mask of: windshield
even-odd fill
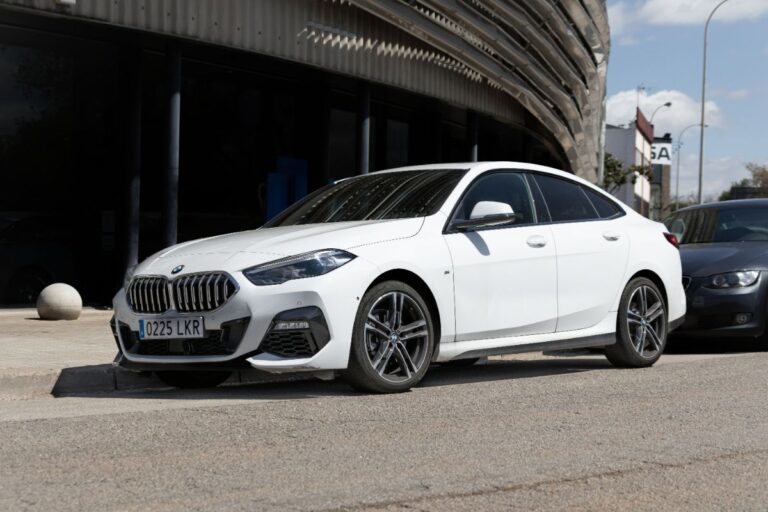
[[[427,171],[403,171],[372,174],[341,181],[324,187],[303,199],[267,223],[264,227],[289,226],[303,224],[424,217],[435,213],[442,205],[466,171],[462,170],[429,170]]]
[[[677,236],[680,244],[740,242],[755,241],[768,241],[768,208],[703,208],[679,212],[665,220],[665,224],[670,231]]]

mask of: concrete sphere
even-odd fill
[[[80,315],[82,311],[82,301],[81,297],[75,288],[67,284],[61,283],[55,283],[44,288],[38,297],[36,305],[39,317],[44,320],[76,320]]]

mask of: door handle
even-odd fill
[[[526,242],[530,247],[537,248],[541,248],[547,245],[548,240],[544,237],[539,235],[535,235],[527,238]]]
[[[616,232],[609,231],[602,234],[603,238],[608,241],[616,241],[620,239],[621,238],[621,234]]]

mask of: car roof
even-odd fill
[[[725,207],[729,208],[768,207],[768,198],[755,198],[752,199],[728,200],[689,206],[678,210],[679,212],[703,209],[717,209]]]
[[[594,187],[592,183],[579,177],[572,173],[541,165],[523,162],[509,161],[483,161],[479,162],[462,162],[416,165],[418,166],[407,166],[383,170],[375,171],[375,173],[384,173],[410,171],[449,170],[456,169],[469,171],[475,175],[489,170],[500,169],[509,169],[537,171],[557,175],[578,181],[579,182]]]

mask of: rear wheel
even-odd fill
[[[343,374],[345,378],[353,387],[367,392],[389,393],[406,391],[419,382],[428,369],[434,346],[435,328],[428,306],[416,290],[404,283],[397,281],[387,281],[374,286],[362,298],[355,322],[348,368]]]
[[[652,366],[660,357],[664,350],[667,340],[667,309],[662,295],[655,283],[646,278],[635,278],[627,285],[622,295],[619,307],[617,323],[617,342],[613,345],[606,347],[605,352],[606,357],[616,367],[636,368]]]
[[[230,377],[231,372],[223,371],[206,371],[202,372],[186,371],[160,371],[155,373],[162,382],[173,387],[188,389],[203,388],[210,388],[215,387],[224,382]]]

